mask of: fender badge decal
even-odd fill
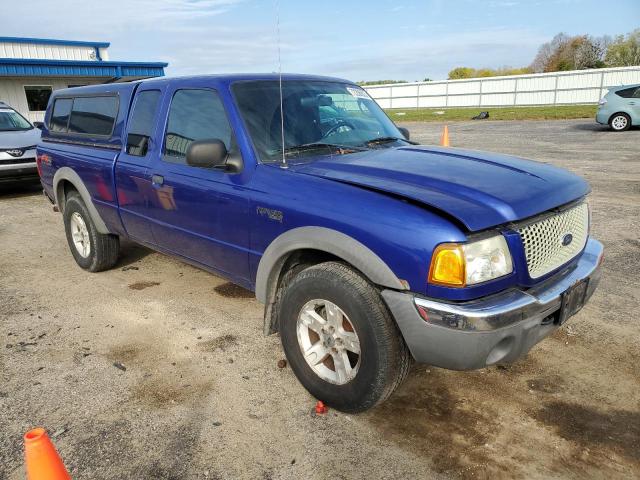
[[[271,220],[277,221],[282,223],[283,219],[283,213],[282,211],[270,209],[263,207],[258,206],[256,209],[258,215],[263,216],[267,216]]]

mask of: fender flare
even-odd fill
[[[266,249],[259,263],[256,280],[256,297],[260,303],[268,305],[274,301],[276,292],[275,287],[288,254],[296,250],[311,249],[327,252],[344,260],[360,271],[372,282],[378,285],[397,290],[406,290],[407,288],[380,257],[365,245],[344,233],[324,227],[310,226],[291,229],[277,237]]]
[[[99,233],[106,234],[111,234],[96,208],[93,202],[90,194],[84,183],[80,177],[74,170],[69,167],[61,167],[55,173],[53,181],[53,185],[55,201],[61,212],[64,212],[64,202],[65,202],[63,186],[63,180],[70,182],[79,193],[88,210],[91,217]]]

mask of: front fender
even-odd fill
[[[291,229],[277,237],[266,249],[259,263],[256,280],[256,298],[262,303],[268,304],[275,298],[275,289],[283,265],[289,253],[297,250],[312,249],[329,253],[344,260],[363,273],[371,282],[384,287],[399,290],[404,290],[408,287],[401,281],[379,256],[363,244],[351,237],[338,231],[327,228],[314,226],[308,226]]]

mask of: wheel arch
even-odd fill
[[[55,201],[61,213],[64,213],[66,198],[69,188],[75,189],[79,194],[87,208],[96,227],[99,233],[106,234],[111,233],[94,205],[90,194],[84,183],[78,174],[72,169],[68,167],[62,167],[55,172],[53,182],[53,186]]]
[[[359,241],[341,232],[323,227],[297,227],[282,234],[273,241],[265,251],[259,263],[256,279],[256,299],[265,304],[264,333],[268,335],[277,331],[277,322],[273,307],[283,277],[287,270],[297,264],[291,259],[315,259],[310,263],[318,263],[328,260],[337,260],[344,261],[363,274],[368,280],[377,285],[397,290],[404,290],[408,288],[378,255]]]
[[[628,117],[629,121],[632,122],[632,115],[626,111],[622,110],[618,110],[610,115],[608,118],[607,122],[609,125],[614,117],[622,114]]]

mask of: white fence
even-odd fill
[[[610,87],[631,84],[640,83],[640,66],[626,67],[494,77],[381,85],[373,85],[364,87],[373,98],[384,108],[425,108],[515,106],[578,104],[597,103]]]

